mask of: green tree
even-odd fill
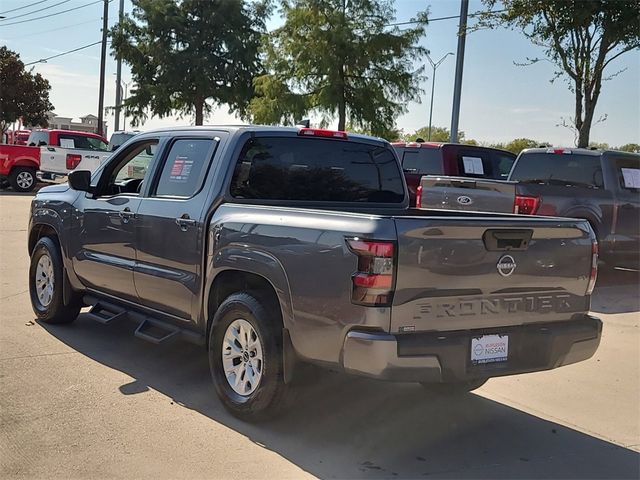
[[[534,148],[542,146],[550,146],[549,142],[541,142],[534,140],[526,138],[519,138],[511,141],[505,144],[500,145],[495,147],[498,148],[509,151],[513,153],[518,154],[523,150],[529,148]]]
[[[546,55],[558,68],[552,81],[563,75],[568,78],[570,88],[575,96],[575,110],[574,117],[561,123],[575,131],[577,147],[587,147],[596,107],[602,88],[602,82],[622,72],[615,72],[606,76],[605,71],[613,61],[625,53],[640,47],[640,3],[636,0],[482,0],[490,9],[498,5],[503,12],[486,15],[483,24],[491,26],[498,24],[521,29],[526,37],[535,44],[544,48]],[[530,65],[542,59],[529,59]],[[603,116],[597,122],[607,117]]]
[[[610,148],[609,144],[605,142],[590,142],[588,146],[589,148],[601,150],[609,150]]]
[[[419,98],[423,67],[415,68],[415,64],[426,52],[416,44],[424,33],[426,13],[420,14],[421,23],[409,28],[387,27],[396,16],[391,0],[283,0],[281,12],[285,24],[273,32],[265,43],[266,74],[255,79],[256,96],[251,103],[251,112],[257,123],[293,123],[308,112],[322,117],[321,125],[326,125],[337,116],[337,129],[344,130],[347,124],[380,135],[391,130],[398,115],[406,111],[406,104]]]
[[[38,73],[34,74],[26,69],[18,54],[2,46],[0,50],[0,138],[4,138],[4,134],[8,129],[9,125],[21,118],[24,124],[33,125],[48,126],[47,113],[54,109],[49,99],[50,83]]]
[[[253,93],[252,79],[260,72],[259,49],[264,31],[267,9],[265,3],[222,0],[133,0],[133,12],[110,31],[115,57],[119,56],[131,67],[132,77],[136,86],[124,104],[125,112],[138,124],[148,118],[148,113],[162,117],[175,113],[195,115],[195,125],[203,125],[204,116],[216,105],[228,105],[230,111],[244,115]]]
[[[634,153],[640,153],[640,145],[635,143],[630,143],[617,147],[616,150]]]
[[[423,127],[412,133],[405,136],[405,141],[414,141],[419,138],[426,141],[439,142],[449,142],[450,136],[450,130],[445,127],[432,126],[431,131],[431,136],[429,141],[429,131],[428,127]],[[464,131],[458,131],[458,135],[457,139],[458,143],[465,143],[465,135]]]

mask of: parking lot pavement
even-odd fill
[[[593,304],[594,311],[605,323],[601,348],[591,360],[552,371],[492,380],[477,392],[454,399],[429,396],[420,386],[381,383],[310,368],[297,393],[297,402],[284,418],[257,425],[245,424],[228,415],[215,397],[204,352],[188,343],[156,347],[133,337],[133,325],[127,323],[106,327],[81,317],[70,326],[50,326],[36,323],[28,301],[26,235],[29,197],[1,192],[0,205],[0,478],[125,478],[138,477],[171,478],[479,478],[638,478],[640,474],[640,312],[637,274],[611,270],[601,273]]]

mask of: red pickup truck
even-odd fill
[[[38,129],[31,132],[26,146],[14,145],[0,145],[0,185],[8,182],[15,191],[25,192],[34,189],[37,182],[36,171],[40,170],[44,179],[52,179],[58,176],[64,176],[72,170],[83,160],[90,160],[97,164],[109,155],[106,139],[94,133],[64,130],[54,130]]]

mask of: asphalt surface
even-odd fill
[[[420,386],[382,383],[309,368],[302,386],[297,388],[297,402],[286,417],[258,425],[245,424],[228,415],[214,395],[204,351],[188,344],[154,346],[133,337],[134,325],[128,323],[106,327],[81,317],[70,326],[49,326],[35,322],[28,298],[26,233],[30,196],[0,191],[0,478],[307,478],[638,478],[640,474],[640,305],[638,274],[609,270],[600,274],[592,309],[605,323],[601,348],[591,360],[552,371],[490,380],[483,388],[458,398],[437,398],[426,393]]]

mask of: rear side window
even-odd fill
[[[580,186],[592,188],[602,188],[602,170],[599,156],[591,155],[543,153],[523,153],[517,161],[510,178],[514,181],[536,183],[544,183],[556,185],[565,185]]]
[[[78,149],[97,151],[107,151],[108,149],[107,144],[97,138],[79,135],[67,134],[60,134],[58,138],[59,146],[63,148]]]
[[[443,169],[442,154],[440,149],[432,148],[401,148],[396,150],[402,159],[402,169],[408,173],[415,174],[443,174]]]
[[[636,192],[640,191],[640,155],[636,156],[613,157],[615,169],[619,184],[622,189],[628,190]]]
[[[200,190],[212,156],[215,143],[212,139],[181,139],[175,141],[172,145],[166,158],[155,192],[155,196],[165,196],[189,198]]]
[[[235,198],[252,199],[345,202],[401,203],[404,199],[404,185],[401,173],[392,151],[388,148],[362,143],[332,140],[290,137],[257,137],[246,141],[235,169],[230,192]]]
[[[468,149],[460,149],[456,154],[459,175],[464,177],[487,178],[496,178],[494,175],[494,169],[491,160],[489,151],[474,150]]]

